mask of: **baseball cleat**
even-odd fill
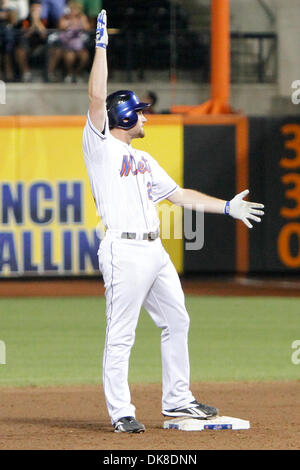
[[[167,410],[163,410],[162,413],[164,416],[177,417],[187,417],[201,419],[206,419],[214,417],[218,414],[218,409],[214,407],[200,403],[195,400],[187,406],[180,407],[175,409]]]
[[[133,433],[140,433],[145,431],[145,426],[137,421],[134,417],[128,416],[130,417],[124,417],[120,419],[115,423],[114,424],[114,431],[118,433],[122,432]]]

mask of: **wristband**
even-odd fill
[[[97,40],[95,40],[95,47],[98,48],[100,47],[106,49],[107,47],[107,45],[103,43],[101,43],[97,44]]]
[[[224,214],[229,215],[230,211],[230,201],[227,201],[225,205],[224,212]]]

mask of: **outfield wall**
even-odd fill
[[[104,228],[97,213],[91,192],[82,152],[82,134],[86,118],[77,116],[70,117],[33,117],[22,116],[16,117],[0,118],[1,165],[0,174],[0,277],[39,276],[85,276],[98,274],[97,250]],[[143,148],[153,154],[178,184],[183,185],[183,130],[181,118],[177,116],[168,116],[163,119],[155,116],[151,120],[147,129],[147,137],[143,142]],[[182,240],[172,238],[164,241],[178,272],[182,272],[183,266]],[[181,212],[177,216],[181,227]],[[171,230],[174,223],[172,217]]]
[[[266,213],[262,223],[249,230],[240,222],[227,217],[207,214],[204,220],[204,245],[202,249],[186,250],[187,244],[182,242],[180,230],[184,225],[181,209],[169,211],[171,206],[165,202],[158,206],[164,237],[163,242],[179,273],[227,273],[268,272],[299,273],[300,264],[300,117],[283,118],[247,118],[241,115],[184,117],[175,115],[149,116],[146,139],[134,141],[134,146],[151,153],[179,185],[199,190],[224,199],[229,199],[245,188],[249,188],[251,200],[266,203]],[[1,164],[0,175],[0,277],[47,276],[89,276],[98,274],[97,252],[103,228],[95,208],[82,156],[82,132],[86,117],[81,116],[39,117],[0,117]]]
[[[184,178],[185,186],[200,190],[227,199],[246,188],[250,188],[250,200],[265,203],[265,215],[261,224],[254,223],[254,228],[250,231],[240,222],[232,223],[232,220],[214,215],[205,215],[205,244],[202,250],[195,252],[184,251],[184,273],[206,272],[243,273],[300,273],[300,117],[269,118],[255,117],[245,118],[233,115],[229,117],[213,117],[185,118],[184,125]]]

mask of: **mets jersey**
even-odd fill
[[[83,134],[83,152],[92,192],[98,212],[106,229],[130,232],[149,232],[156,231],[159,227],[159,218],[154,205],[167,198],[179,188],[174,181],[158,163],[146,152],[138,150],[116,138],[109,131],[108,119],[107,117],[103,134],[96,129],[92,123],[88,114],[87,120]]]

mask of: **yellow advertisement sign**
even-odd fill
[[[0,118],[1,163],[0,176],[0,277],[48,275],[93,275],[98,273],[98,264],[97,253],[100,241],[98,228],[100,222],[91,192],[82,152],[82,134],[86,117],[18,117]],[[178,120],[164,122],[156,116],[148,121],[147,136],[142,142],[133,142],[152,154],[178,184],[182,184],[183,153],[182,146],[182,126]],[[179,272],[182,268],[182,255],[181,240],[174,240],[163,241]]]

